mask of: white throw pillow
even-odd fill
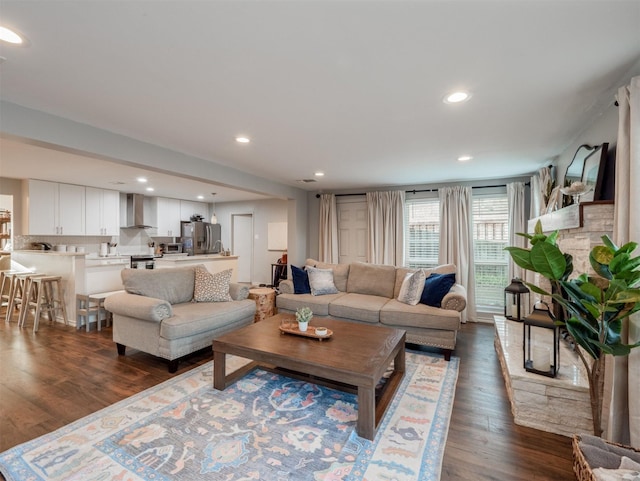
[[[415,272],[406,274],[401,287],[397,300],[400,302],[410,305],[417,305],[421,298],[422,293],[425,286],[425,282],[426,276],[423,270],[420,269]]]
[[[307,265],[306,270],[308,272],[311,294],[315,296],[331,294],[335,294],[339,292],[336,287],[334,281],[332,269],[321,269],[308,266]]]
[[[194,302],[226,302],[234,300],[230,297],[229,287],[232,273],[232,269],[227,270],[212,274],[204,267],[200,266],[195,268]]]

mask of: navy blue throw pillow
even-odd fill
[[[295,294],[310,294],[311,290],[307,271],[293,265],[291,266],[292,272],[294,291]]]
[[[421,296],[420,303],[439,308],[444,297],[455,283],[455,273],[447,274],[440,274],[434,273],[425,279],[425,286]]]

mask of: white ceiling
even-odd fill
[[[640,64],[640,1],[609,0],[393,1],[120,1],[2,1],[0,23],[17,29],[29,38],[29,47],[0,46],[1,99],[309,190],[332,190],[501,178],[529,174],[564,151],[584,128],[614,102],[614,92]],[[109,163],[96,168],[92,157],[68,167],[64,151],[46,158],[56,168],[49,174],[42,164],[10,161],[35,155],[33,150],[20,154],[20,148],[40,148],[2,140],[2,176],[13,177],[73,176],[74,169],[94,168],[118,182],[136,174]],[[446,105],[441,100],[448,91],[463,88],[472,92],[472,100],[462,105]],[[302,184],[296,181],[311,178],[317,169],[327,174],[315,184]],[[239,145],[233,140],[238,133],[251,137],[251,145]],[[215,189],[186,183],[186,192]],[[465,153],[475,157],[463,165],[455,159]],[[168,187],[179,190],[177,181]]]

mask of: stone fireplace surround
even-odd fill
[[[522,323],[510,321],[501,316],[495,316],[495,346],[501,366],[514,418],[516,424],[568,436],[575,434],[592,432],[592,425],[588,383],[582,362],[566,343],[561,341],[560,370],[556,378],[549,378],[525,371],[523,367],[523,352]],[[574,273],[593,272],[589,263],[589,253],[594,246],[602,244],[601,237],[605,234],[612,235],[613,229],[614,205],[609,200],[573,205],[529,221],[528,232],[532,233],[539,219],[545,233],[559,230],[558,244],[561,250],[573,255]]]

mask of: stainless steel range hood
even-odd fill
[[[126,194],[126,228],[137,228],[142,229],[151,228],[150,219],[145,219],[144,204],[144,196],[141,194]]]

